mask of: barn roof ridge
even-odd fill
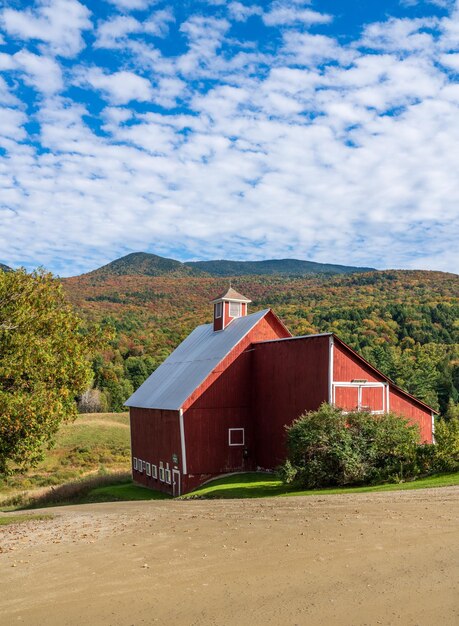
[[[326,333],[318,333],[305,335],[293,336],[283,338],[255,341],[251,343],[255,344],[259,344],[272,343],[282,341],[288,341],[301,339],[305,339],[319,337],[330,336],[334,336],[334,333],[330,332]]]
[[[215,332],[212,323],[198,326],[188,335],[166,359],[126,401],[124,406],[140,408],[155,408],[165,410],[180,410],[191,395],[252,329],[262,319],[272,310],[265,309],[251,314],[234,319],[223,331]]]

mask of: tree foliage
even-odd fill
[[[252,310],[272,307],[294,335],[322,332],[334,332],[399,385],[446,415],[448,402],[459,402],[459,277],[452,274],[416,271],[387,271],[339,276],[237,276],[232,285],[253,300]],[[130,275],[91,274],[64,280],[65,289],[73,302],[88,321],[99,320],[114,328],[115,336],[109,348],[101,353],[99,361],[94,363],[95,386],[105,394],[109,408],[114,409],[111,396],[119,407],[114,387],[127,388],[125,380],[136,388],[197,325],[211,321],[211,299],[228,286],[227,278],[170,275],[158,276],[140,275],[137,271]],[[139,360],[135,365],[131,360],[132,356]]]
[[[392,414],[375,415],[365,412],[353,412],[345,414],[341,410],[324,403],[318,410],[307,413],[296,420],[287,429],[288,461],[281,470],[281,474],[286,482],[294,482],[302,488],[314,488],[335,485],[345,485],[376,482],[393,479],[400,479],[410,476],[415,472],[417,450],[420,438],[418,427],[409,423],[402,417]]]
[[[12,272],[0,272],[0,473],[6,473],[13,465],[23,469],[39,461],[44,447],[50,445],[61,422],[76,417],[76,396],[84,392],[90,384],[92,374],[90,359],[91,354],[102,347],[102,334],[95,328],[88,330],[66,301],[61,285],[51,274],[39,270],[30,274],[23,270]]]

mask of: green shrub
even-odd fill
[[[441,419],[437,421],[435,431],[435,470],[441,472],[451,472],[459,470],[459,417],[451,417],[449,420]]]
[[[345,414],[341,410],[324,403],[317,411],[307,413],[296,420],[287,430],[288,459],[281,469],[280,474],[284,482],[292,482],[304,488],[370,483],[392,480],[399,481],[417,474],[417,449],[419,442],[419,429],[402,417],[392,414],[375,415],[365,412],[353,412]]]

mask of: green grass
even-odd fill
[[[26,523],[32,521],[39,521],[51,519],[55,516],[48,514],[29,514],[27,515],[16,515],[0,516],[0,526],[10,525],[11,524]]]
[[[254,473],[239,474],[225,477],[211,482],[182,497],[183,498],[201,498],[205,499],[220,498],[257,498],[316,495],[317,496],[352,493],[366,493],[418,489],[459,485],[459,473],[437,475],[405,483],[375,485],[371,486],[332,488],[309,490],[298,490],[285,485],[272,474],[252,472]]]
[[[46,452],[44,460],[35,468],[27,472],[0,478],[0,501],[19,493],[50,486],[57,486],[77,480],[90,474],[130,471],[130,441],[128,413],[105,413],[103,414],[82,414],[72,423],[64,425],[58,432],[55,445],[52,450]]]
[[[99,502],[122,501],[131,501],[150,500],[169,499],[171,496],[161,492],[152,490],[130,482],[128,483],[97,488],[90,491],[84,499],[85,502]]]

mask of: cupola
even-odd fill
[[[214,316],[213,327],[214,331],[220,331],[225,329],[233,319],[247,315],[247,308],[251,300],[237,292],[231,287],[225,293],[212,300],[214,308]]]

